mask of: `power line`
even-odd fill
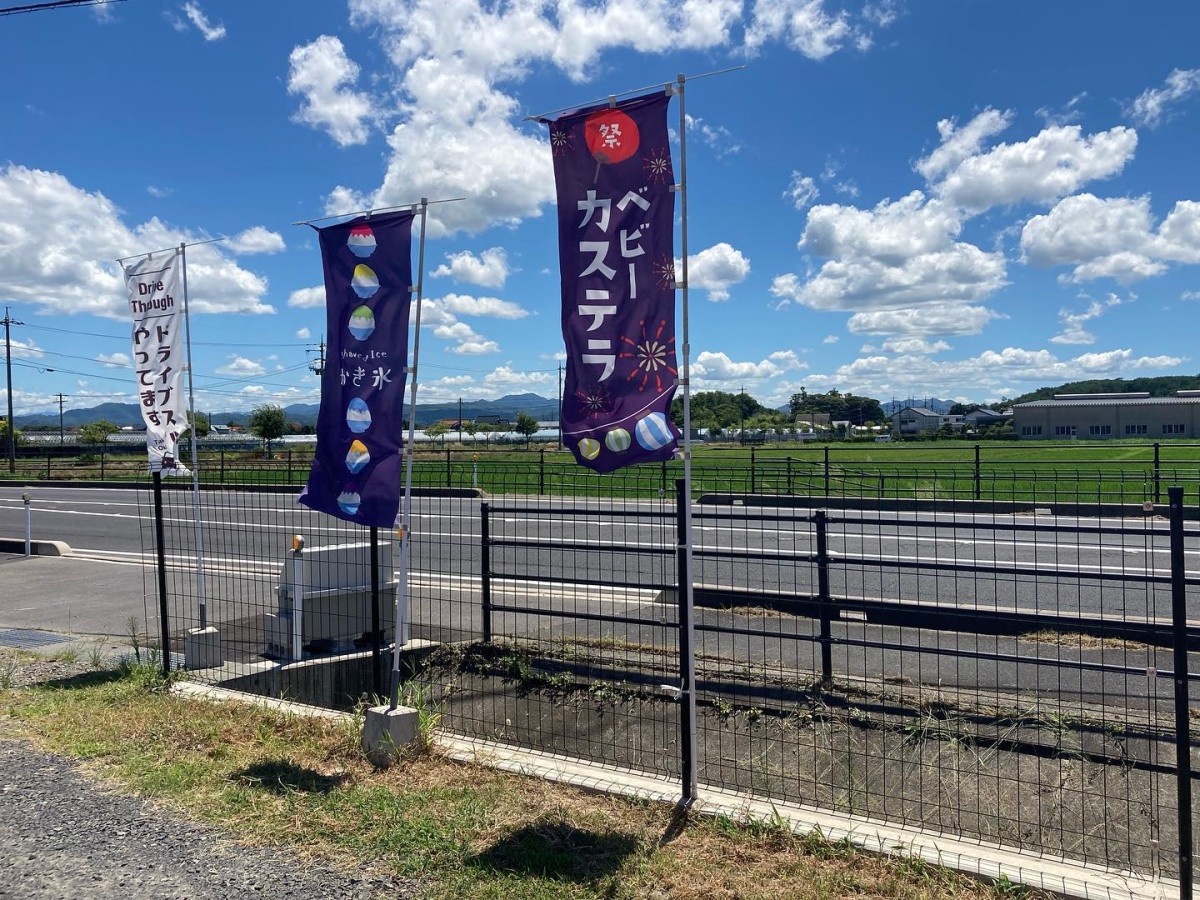
[[[46,2],[36,3],[0,8],[0,16],[3,16],[74,7],[85,7],[101,5],[118,2],[124,2],[124,0],[46,0]]]

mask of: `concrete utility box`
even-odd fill
[[[324,653],[343,652],[362,647],[361,639],[368,639],[372,628],[370,542],[357,542],[307,549],[298,554],[288,554],[282,565],[278,588],[278,610],[262,616],[266,655],[286,659],[301,659],[305,649]],[[394,576],[394,541],[381,541],[378,546],[379,624],[384,633],[383,643],[393,628],[397,582]]]

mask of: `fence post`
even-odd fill
[[[751,446],[750,451],[750,494],[756,494],[756,451],[754,446]]]
[[[830,492],[830,454],[829,447],[825,445],[823,456],[823,469],[824,491],[824,496],[829,498]]]
[[[303,614],[305,587],[305,572],[303,555],[304,541],[302,536],[297,535],[293,537],[292,580],[293,595],[292,600],[292,659],[298,661],[303,659]]]
[[[374,697],[381,698],[383,694],[381,665],[382,655],[382,636],[380,595],[378,526],[369,526],[370,547],[369,562],[371,567],[370,584],[371,588],[372,668],[372,683]]]
[[[446,480],[446,486],[448,489],[452,487],[452,476],[451,453],[450,449],[446,448],[445,454],[446,454],[445,468]]]
[[[103,444],[100,445],[100,480],[103,481],[105,477],[105,449]]]
[[[1160,444],[1156,441],[1153,445],[1153,452],[1154,456],[1153,461],[1153,500],[1156,504],[1160,502],[1161,490],[1160,449]]]
[[[545,494],[545,450],[543,448],[539,450],[539,471],[538,492],[539,496]]]
[[[51,455],[48,451],[46,462],[46,480],[51,480]]]
[[[219,483],[224,484],[225,480],[225,447],[219,447],[220,461],[220,466]]]
[[[787,472],[787,493],[790,497],[793,492],[792,467],[792,459],[790,456],[786,458]]]
[[[286,484],[291,485],[292,481],[292,450],[288,448],[286,456],[287,466],[286,468],[287,478]]]
[[[492,607],[491,595],[490,532],[490,504],[483,502],[481,506],[481,529],[480,533],[482,620],[483,639],[484,643],[491,643],[493,638]]]
[[[695,673],[692,625],[691,617],[687,614],[688,586],[692,577],[688,567],[687,505],[692,502],[687,490],[687,482],[683,479],[676,479],[677,546],[677,591],[679,631],[680,705],[680,773],[685,801],[693,799],[692,787],[695,783],[696,750],[695,745]]]
[[[980,454],[980,446],[976,443],[974,446],[974,500],[981,500],[981,477]]]
[[[1192,778],[1188,672],[1186,591],[1183,525],[1183,487],[1168,487],[1170,526],[1170,555],[1172,602],[1174,688],[1178,833],[1178,858],[1180,885],[1179,900],[1189,900],[1193,897],[1192,878],[1193,864],[1192,855],[1193,833],[1191,784]]]
[[[818,600],[820,612],[820,634],[822,677],[823,687],[828,688],[832,686],[832,648],[831,625],[831,601],[829,583],[829,561],[827,543],[827,513],[823,510],[817,510],[814,515],[816,538],[818,577]]]

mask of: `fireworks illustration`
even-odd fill
[[[673,178],[670,154],[666,148],[649,150],[643,161],[643,169],[649,181],[660,184],[666,183]]]
[[[620,358],[634,360],[634,365],[626,379],[629,383],[640,376],[637,391],[644,392],[653,379],[655,393],[663,392],[663,377],[668,374],[673,377],[677,377],[677,370],[674,366],[674,334],[664,341],[663,336],[668,324],[665,319],[659,322],[657,328],[652,336],[647,333],[645,321],[640,322],[642,330],[641,341],[636,341],[622,335],[620,340],[631,349],[619,353]]]
[[[657,260],[653,264],[653,269],[654,277],[660,289],[672,289],[674,286],[675,278],[674,261],[672,257],[668,256],[664,256]]]
[[[553,156],[562,156],[573,149],[573,145],[571,135],[569,129],[550,127],[550,140]]]
[[[612,399],[607,390],[599,385],[583,390],[577,391],[575,395],[586,417],[593,418],[612,411],[613,407]]]

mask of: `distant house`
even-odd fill
[[[973,429],[978,429],[995,425],[1001,425],[1012,421],[1013,413],[1009,410],[1003,412],[985,408],[980,408],[963,415],[963,421],[966,426]]]
[[[1052,399],[1027,402],[1014,406],[1014,428],[1021,439],[1079,439],[1100,440],[1118,438],[1142,438],[1156,440],[1163,438],[1200,438],[1200,390],[1179,390],[1173,396],[1153,397],[1144,392],[1073,394],[1056,394]]]
[[[511,424],[505,416],[494,414],[486,414],[476,416],[475,421],[475,425],[490,426],[507,426]]]
[[[893,430],[901,435],[912,434],[917,434],[938,429],[941,425],[941,415],[934,411],[923,407],[908,407],[895,412],[891,417]]]

